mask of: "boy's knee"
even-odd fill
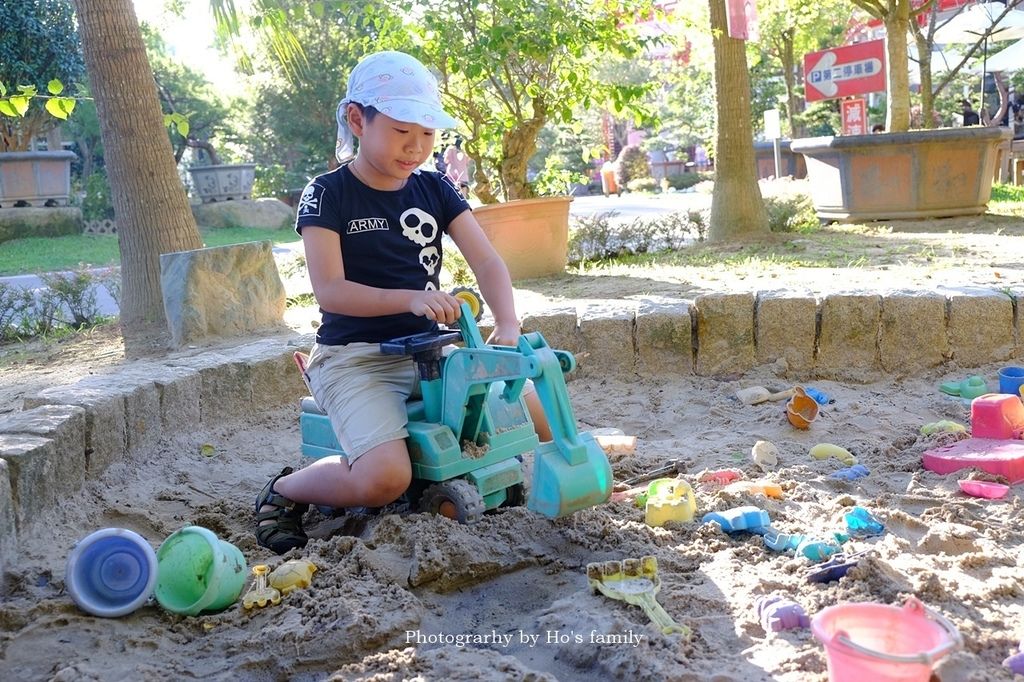
[[[391,468],[375,471],[373,475],[367,478],[362,484],[367,506],[373,506],[377,507],[389,504],[397,499],[408,489],[411,482],[411,470],[407,467],[391,467]]]
[[[356,463],[356,475],[366,506],[383,506],[392,502],[402,495],[409,487],[412,477],[411,464],[403,445],[401,453],[391,451],[389,447],[380,452],[371,451],[364,456],[365,460]],[[364,463],[369,466],[359,467]]]

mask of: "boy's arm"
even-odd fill
[[[372,317],[410,312],[446,324],[454,324],[459,315],[459,301],[446,292],[387,289],[372,287],[347,280],[345,276],[339,235],[334,231],[326,228],[307,226],[301,230],[307,266],[315,297],[320,307],[325,311],[359,317]]]
[[[483,232],[470,210],[465,210],[450,223],[448,233],[457,246],[473,272],[482,294],[495,318],[495,328],[487,342],[498,345],[516,345],[520,332],[520,327],[515,308],[513,291],[509,274],[505,264]]]

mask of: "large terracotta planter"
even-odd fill
[[[255,164],[222,164],[217,165],[193,167],[189,169],[196,192],[202,203],[233,200],[245,200],[250,198],[255,177]]]
[[[53,206],[67,206],[70,195],[70,164],[77,156],[71,151],[41,151],[39,152],[10,152],[0,153],[0,207],[7,208],[18,206],[36,207]]]
[[[943,217],[983,214],[987,209],[996,160],[996,147],[1012,135],[1009,130],[984,126],[851,136],[807,138],[792,141],[791,150],[805,155],[815,208],[819,217],[827,220],[850,221]]]
[[[484,232],[506,264],[513,279],[536,278],[564,273],[567,261],[569,205],[573,197],[549,197],[513,201],[482,206],[473,211]]]

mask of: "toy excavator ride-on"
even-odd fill
[[[605,453],[589,433],[578,433],[563,374],[575,369],[575,357],[567,351],[551,349],[538,331],[521,336],[516,347],[485,345],[474,318],[482,303],[473,291],[460,291],[461,311],[457,329],[443,330],[393,339],[380,345],[382,353],[412,356],[418,368],[422,397],[408,400],[408,443],[413,479],[405,497],[414,510],[441,514],[465,524],[479,520],[484,511],[526,503],[528,509],[550,518],[560,518],[610,499],[613,475]],[[344,454],[327,417],[310,396],[301,401],[302,454],[315,458]],[[521,394],[527,379],[532,380],[550,425],[553,441],[540,444]],[[533,453],[532,481],[528,487],[524,475],[524,455]],[[458,341],[465,345],[444,356],[441,349]]]

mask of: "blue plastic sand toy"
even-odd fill
[[[856,464],[852,466],[835,472],[831,474],[831,478],[841,480],[851,481],[868,476],[870,472],[863,464]]]
[[[837,553],[824,563],[813,567],[805,573],[808,582],[832,582],[846,576],[851,569],[858,565],[860,559],[867,555],[872,550],[866,550],[851,554]]]
[[[856,506],[844,516],[849,533],[854,537],[869,537],[881,535],[885,533],[885,526],[879,521],[867,510],[860,506]]]
[[[770,525],[770,519],[768,513],[754,506],[743,506],[719,512],[710,512],[702,517],[702,523],[718,523],[725,533],[732,533],[742,531],[747,531],[762,535]]]

